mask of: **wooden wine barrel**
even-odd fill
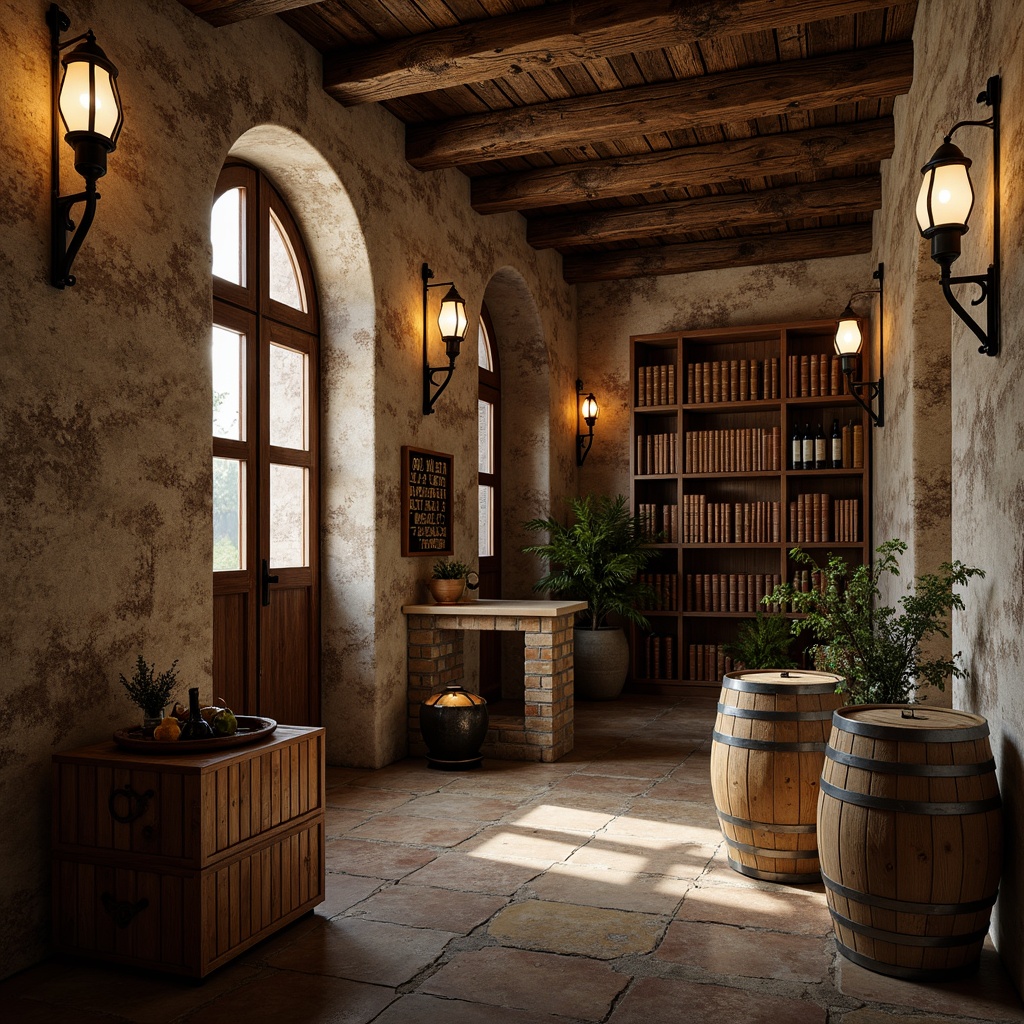
[[[711,783],[720,826],[727,843],[729,865],[740,874],[771,881],[797,883],[818,882],[819,872],[816,820],[818,787],[833,711],[844,703],[841,695],[835,692],[840,676],[814,671],[758,670],[724,676],[711,749]]]
[[[881,973],[914,980],[945,979],[969,973],[976,969],[997,892],[1002,850],[1000,798],[985,718],[967,712],[931,707],[896,705],[863,705],[843,708],[835,713],[821,781],[818,827],[822,874],[838,947],[852,962]]]

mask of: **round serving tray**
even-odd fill
[[[278,722],[269,718],[238,715],[237,719],[238,727],[235,734],[228,736],[218,736],[210,739],[161,741],[144,735],[141,725],[113,732],[113,740],[119,747],[136,752],[158,754],[182,754],[219,750],[244,745],[273,734]]]

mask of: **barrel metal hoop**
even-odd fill
[[[971,945],[983,941],[988,932],[988,928],[967,934],[942,936],[910,935],[876,928],[853,921],[830,909],[834,923],[866,937],[883,941],[899,946],[908,946],[934,948],[952,948]]]
[[[835,881],[822,872],[822,882],[827,889],[839,896],[853,902],[883,910],[920,915],[953,915],[977,913],[988,910],[995,904],[998,893],[984,899],[953,904],[939,904],[904,901],[867,893],[849,888]]]
[[[836,685],[841,681],[838,677],[831,683],[784,684],[780,683],[759,683],[748,680],[725,676],[722,683],[723,688],[746,693],[782,695],[799,694],[834,694]]]
[[[790,884],[806,884],[818,878],[818,871],[799,873],[773,872],[763,870],[743,864],[733,858],[727,850],[728,863],[732,869],[743,875],[761,880]]]
[[[953,980],[966,977],[976,973],[978,966],[977,960],[959,967],[935,969],[905,967],[886,963],[859,953],[843,944],[837,937],[836,944],[842,955],[853,963],[872,971],[901,979],[914,981]]]
[[[713,739],[725,745],[753,750],[777,752],[823,752],[826,746],[825,742],[778,742],[749,739],[727,735],[714,730]]]
[[[937,816],[947,816],[981,814],[997,809],[1002,805],[998,795],[983,800],[958,802],[934,802],[905,800],[875,796],[853,792],[836,786],[822,778],[820,784],[822,792],[829,796],[846,803],[866,808],[893,812]]]
[[[765,831],[782,834],[808,834],[817,832],[816,822],[808,824],[785,824],[762,822],[732,816],[718,809],[717,814],[720,820],[733,825],[757,831]]]
[[[975,726],[958,729],[930,729],[912,730],[898,726],[887,726],[864,722],[848,718],[839,712],[845,709],[837,709],[833,714],[833,726],[839,731],[868,738],[906,742],[922,742],[951,743],[983,739],[990,735],[989,727],[987,722]]]
[[[806,711],[802,712],[794,711],[762,711],[732,706],[719,703],[716,708],[719,714],[738,718],[759,720],[772,722],[777,721],[830,721],[832,717],[832,710]]]
[[[731,848],[754,856],[772,858],[782,860],[817,860],[819,855],[816,847],[804,850],[784,850],[768,849],[745,844],[726,836],[725,841]]]
[[[883,761],[862,757],[837,750],[830,745],[826,749],[826,757],[839,764],[860,769],[904,776],[947,778],[967,777],[988,774],[996,769],[994,759],[969,764],[949,765],[936,765],[916,763]]]

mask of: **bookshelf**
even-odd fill
[[[659,596],[656,607],[644,610],[652,625],[651,631],[631,630],[631,689],[642,692],[717,694],[723,673],[731,668],[722,650],[775,584],[788,579],[807,589],[815,583],[810,574],[799,575],[788,553],[797,544],[822,562],[832,552],[855,564],[871,558],[870,418],[847,392],[833,345],[836,320],[640,335],[631,338],[631,500],[633,512],[659,540],[646,577]],[[795,468],[792,456],[792,433],[822,425],[828,468]],[[839,429],[843,461],[833,468],[831,436],[834,423]],[[871,368],[862,365],[859,376],[866,379]]]

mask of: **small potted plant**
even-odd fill
[[[143,731],[147,734],[152,734],[153,729],[160,724],[177,682],[176,659],[167,670],[157,674],[155,670],[155,663],[149,666],[140,652],[137,658],[136,667],[130,681],[122,673],[119,678],[129,697],[143,712]]]
[[[467,577],[471,571],[468,565],[458,560],[440,559],[434,563],[432,570],[431,577],[427,582],[430,593],[436,603],[441,604],[456,604],[462,597],[466,588]]]
[[[738,627],[734,641],[723,646],[725,653],[734,659],[738,668],[747,670],[766,669],[788,669],[796,666],[789,651],[793,638],[788,621],[782,615],[765,613],[758,610],[754,619],[745,621]]]
[[[959,665],[960,651],[950,657],[924,658],[921,642],[932,635],[948,636],[947,614],[964,608],[963,598],[953,587],[965,587],[972,577],[984,577],[984,571],[957,561],[940,565],[938,573],[919,575],[899,601],[899,608],[880,604],[879,583],[884,574],[899,576],[898,560],[908,546],[897,538],[880,544],[874,564],[851,567],[840,556],[830,555],[825,566],[817,566],[810,554],[795,547],[791,552],[793,562],[820,570],[823,582],[820,588],[800,593],[790,583],[779,586],[763,601],[782,605],[806,616],[793,622],[794,634],[809,628],[818,644],[809,650],[816,667],[845,677],[848,703],[906,704],[924,683],[942,690],[948,677],[967,678],[968,672]]]

